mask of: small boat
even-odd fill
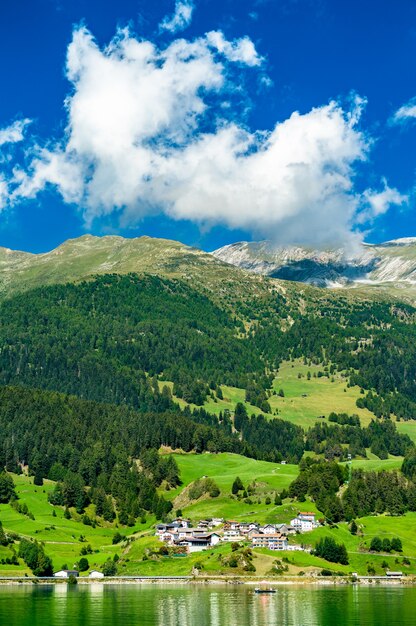
[[[267,594],[276,593],[276,589],[270,588],[261,588],[257,587],[259,588],[255,588],[254,592],[257,594]]]

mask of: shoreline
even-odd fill
[[[187,585],[204,586],[245,586],[249,588],[257,586],[277,587],[288,586],[312,586],[316,587],[329,586],[389,586],[416,586],[416,577],[411,576],[398,579],[393,579],[377,577],[364,577],[353,580],[350,576],[324,577],[280,577],[276,579],[233,577],[202,577],[184,576],[148,577],[139,576],[95,578],[78,577],[76,585],[68,586],[109,585],[166,585],[170,586],[174,585],[181,586]],[[43,585],[68,585],[68,579],[26,577],[0,577],[0,586]]]

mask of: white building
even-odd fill
[[[223,524],[224,522],[224,518],[212,518],[209,523],[209,527],[211,528],[219,526]]]
[[[102,572],[95,570],[91,570],[91,571],[88,576],[90,578],[96,579],[100,578],[104,578],[104,574]]]
[[[79,576],[79,572],[75,570],[59,570],[53,574],[53,577],[58,578],[69,578],[71,575],[77,577]]]
[[[277,526],[271,524],[267,524],[259,528],[259,532],[265,534],[276,534],[277,530]]]
[[[301,532],[307,532],[312,530],[318,527],[319,525],[315,518],[315,514],[310,512],[300,512],[297,517],[291,520],[290,524],[296,531]]]
[[[252,547],[255,548],[260,548],[258,547],[267,548],[273,550],[286,550],[288,547],[288,542],[286,537],[278,533],[268,533],[266,534],[262,533],[252,534]]]
[[[239,541],[243,541],[245,537],[241,534],[239,529],[229,529],[224,531],[223,536],[223,541],[230,541],[234,542]]]
[[[176,545],[181,546],[185,546],[190,553],[197,552],[208,549],[218,544],[221,540],[221,536],[216,533],[210,533],[203,535],[188,537],[178,541]]]

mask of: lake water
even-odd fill
[[[348,626],[352,625],[363,626],[414,626],[416,622],[416,588],[386,587],[279,587],[274,595],[255,595],[252,590],[246,587],[153,586],[149,585],[119,586],[97,584],[71,587],[65,585],[8,587],[0,587],[0,626],[107,626]]]

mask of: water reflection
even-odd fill
[[[69,624],[76,626],[210,626],[370,626],[415,626],[414,609],[416,601],[416,589],[403,587],[391,588],[319,587],[282,587],[273,595],[256,595],[248,587],[226,586],[219,587],[186,585],[180,586],[136,585],[121,586],[94,583],[89,585],[68,586],[64,584],[47,587],[38,586],[0,587],[0,626],[61,626]]]

